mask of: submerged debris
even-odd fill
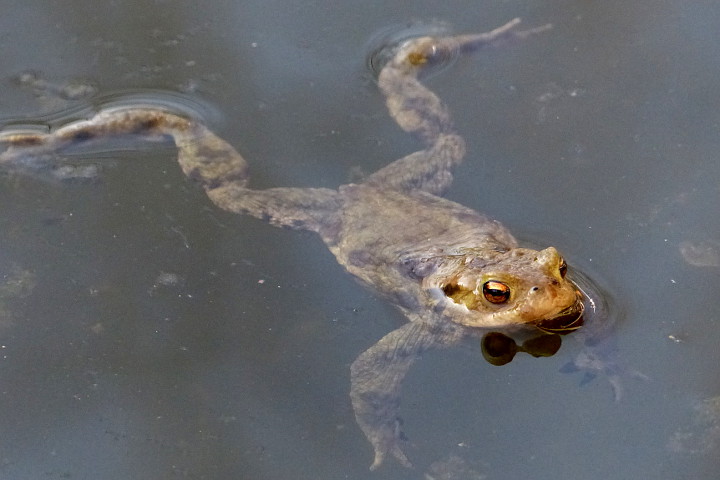
[[[712,240],[706,240],[698,242],[684,241],[680,243],[679,248],[681,254],[684,260],[691,265],[702,267],[720,267],[720,243]]]
[[[425,476],[425,480],[485,480],[487,475],[482,474],[473,468],[463,459],[457,455],[452,454],[442,460],[439,460],[431,464]]]
[[[678,429],[671,437],[668,443],[668,449],[673,452],[694,455],[716,452],[720,449],[720,395],[703,400],[694,406],[691,420],[688,426]]]
[[[185,278],[179,274],[171,272],[161,272],[155,279],[152,285],[148,291],[149,295],[155,295],[162,291],[173,290],[183,286],[185,282]]]
[[[28,270],[22,269],[18,267],[12,267],[0,277],[0,327],[10,326],[13,322],[13,316],[8,303],[15,299],[28,297],[32,292],[37,283],[34,274]]]

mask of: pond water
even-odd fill
[[[625,368],[622,400],[615,402],[608,380],[559,371],[581,351],[571,340],[552,359],[519,358],[504,367],[488,366],[476,345],[428,354],[412,369],[404,387],[402,410],[414,470],[390,462],[370,474],[371,448],[356,425],[349,399],[349,366],[356,356],[404,321],[398,312],[353,282],[314,235],[283,230],[218,210],[181,174],[169,148],[106,152],[92,157],[103,169],[97,181],[54,182],[41,178],[0,177],[0,381],[0,478],[395,479],[716,479],[720,438],[719,318],[720,314],[720,183],[718,97],[720,7],[712,2],[657,1],[433,2],[240,1],[104,2],[75,1],[36,3],[1,0],[0,33],[4,71],[0,116],[4,124],[45,124],[83,115],[94,106],[131,95],[166,95],[202,113],[212,128],[248,158],[254,186],[337,186],[417,149],[417,143],[390,120],[366,64],[371,41],[381,32],[417,21],[444,22],[455,32],[485,31],[518,16],[528,25],[555,24],[552,30],[529,41],[464,58],[428,82],[450,107],[470,152],[448,197],[497,218],[534,245],[556,245],[572,263],[607,287],[617,319],[616,358]]]

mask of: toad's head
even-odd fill
[[[532,325],[546,332],[567,333],[581,326],[584,307],[582,294],[577,286],[566,277],[568,266],[555,248],[549,247],[540,251],[522,248],[515,248],[498,251],[466,249],[458,254],[434,259],[435,270],[423,279],[423,288],[444,303],[453,321],[471,327],[510,327],[520,325]]]

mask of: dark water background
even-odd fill
[[[486,365],[476,347],[429,353],[412,369],[404,388],[402,412],[416,470],[406,470],[391,462],[370,474],[371,449],[354,422],[349,399],[349,365],[357,355],[402,322],[400,314],[349,279],[314,235],[281,230],[218,210],[180,172],[169,149],[103,153],[104,174],[99,181],[70,184],[6,176],[0,183],[0,393],[0,479],[453,479],[717,479],[720,434],[719,381],[720,201],[720,79],[720,5],[706,1],[414,1],[400,2],[274,1],[34,2],[0,0],[1,116],[5,124],[80,115],[91,106],[128,94],[172,93],[202,113],[216,132],[239,148],[251,165],[254,186],[338,186],[356,171],[370,172],[418,148],[388,117],[365,63],[370,41],[379,32],[418,20],[447,22],[455,32],[484,31],[520,15],[529,26],[553,22],[555,29],[528,42],[463,59],[428,82],[450,106],[470,150],[449,198],[493,215],[534,244],[554,244],[575,265],[607,285],[621,318],[616,332],[619,361],[649,377],[646,382],[625,376],[623,401],[614,402],[610,386],[602,377],[581,386],[582,376],[558,372],[580,349],[572,342],[551,359],[519,358],[502,369]]]

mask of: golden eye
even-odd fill
[[[483,283],[483,295],[490,303],[497,304],[505,303],[510,297],[510,288],[504,283],[497,281],[491,280]]]
[[[561,259],[560,265],[559,267],[559,271],[561,278],[565,278],[568,268],[567,264],[564,259]]]

